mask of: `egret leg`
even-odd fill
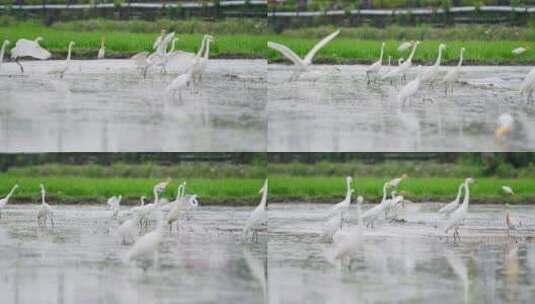
[[[55,225],[54,222],[52,214],[50,217],[51,225],[54,226]]]
[[[22,65],[19,61],[17,57],[15,60],[15,63],[20,67],[21,73],[22,74],[24,73],[24,69]]]
[[[179,223],[177,220],[176,224],[177,234],[179,231]]]
[[[0,220],[2,217],[2,213],[0,208]]]
[[[169,232],[172,233],[172,223],[170,223],[169,226]]]

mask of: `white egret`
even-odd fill
[[[120,203],[122,199],[122,195],[118,195],[120,196],[114,196],[110,197],[107,201],[107,204],[108,208],[112,210],[112,218],[117,218],[119,211],[120,207]]]
[[[383,76],[386,75],[391,68],[391,63],[392,57],[390,56],[388,56],[388,62],[386,66],[381,66],[381,68],[377,74],[377,78],[379,79],[382,79]]]
[[[165,29],[162,29],[161,32],[160,36],[158,36],[153,45],[153,50],[156,50],[160,45],[164,39],[165,37],[165,33],[166,33]]]
[[[377,205],[367,210],[362,214],[362,218],[366,224],[368,226],[369,226],[373,227],[374,223],[386,208],[386,191],[388,184],[388,182],[383,185],[383,196],[381,202]]]
[[[286,46],[275,42],[268,41],[267,45],[268,47],[278,51],[288,59],[293,62],[296,69],[290,80],[292,80],[297,73],[306,71],[306,70],[312,63],[312,61],[317,52],[333,39],[340,33],[340,30],[337,30],[321,40],[307,53],[303,59],[302,59],[293,51]]]
[[[205,40],[205,48],[203,57],[197,57],[196,61],[194,63],[191,68],[191,76],[193,80],[197,80],[200,81],[202,74],[206,69],[206,68],[209,58],[210,43],[213,41],[213,37],[208,35],[207,34],[207,38]]]
[[[259,204],[251,214],[247,220],[242,233],[243,236],[247,236],[251,233],[251,240],[256,242],[257,238],[257,233],[260,228],[266,224],[267,220],[267,214],[266,207],[267,203],[268,183],[268,179],[266,179],[262,187],[259,192],[262,196]]]
[[[413,42],[405,42],[401,43],[397,50],[400,52],[404,52],[408,50],[413,46]]]
[[[368,83],[370,83],[371,80],[370,75],[377,76],[382,67],[383,56],[384,54],[384,49],[386,44],[387,43],[383,42],[382,43],[379,60],[371,65],[366,71],[366,75],[368,79]]]
[[[526,95],[526,101],[530,101],[532,96],[535,89],[535,67],[530,70],[530,71],[523,81],[520,87],[520,92],[522,95]]]
[[[511,217],[509,210],[509,204],[506,204],[506,209],[505,220],[508,231],[508,235],[510,235],[510,231],[513,230],[517,230],[516,226],[514,225],[512,220]]]
[[[416,78],[408,83],[403,87],[400,90],[398,94],[398,102],[404,104],[406,100],[408,100],[417,93],[420,87],[421,83],[421,66],[418,66]]]
[[[37,218],[37,222],[40,227],[42,224],[46,226],[46,223],[47,219],[50,219],[51,224],[54,225],[53,212],[51,207],[47,202],[46,204],[45,195],[46,195],[45,188],[43,184],[40,184],[42,202],[39,208],[38,207]]]
[[[105,49],[104,40],[102,37],[101,42],[101,46],[99,50],[97,55],[97,59],[102,60],[100,59],[104,59],[105,55]]]
[[[465,50],[464,46],[460,51],[460,58],[457,66],[453,68],[447,73],[443,79],[443,83],[444,82],[446,86],[445,91],[447,95],[448,92],[448,88],[453,94],[453,89],[454,85],[459,79],[461,72],[461,67],[463,62],[463,58]]]
[[[131,59],[129,60],[133,60],[136,67],[137,68],[142,70],[143,74],[146,74],[145,70],[148,66],[149,64],[147,59],[150,54],[149,52],[145,51],[142,52],[138,53],[129,58]]]
[[[330,218],[329,218],[327,222],[325,222],[322,231],[321,235],[321,239],[324,241],[330,242],[332,241],[335,234],[341,229],[342,225],[342,217],[340,216],[335,216]]]
[[[172,224],[177,221],[177,233],[179,229],[179,225],[178,220],[180,216],[181,212],[182,206],[181,202],[184,196],[185,192],[185,182],[178,186],[176,200],[171,203],[172,205],[171,209],[168,213],[165,218],[165,223],[169,225],[169,229],[171,233],[172,231]]]
[[[162,191],[163,193],[162,187],[165,182],[164,182],[157,185],[153,188],[154,199],[153,203],[145,204],[139,207],[138,211],[137,211],[140,216],[140,221],[141,225],[147,227],[149,223],[150,216],[156,211],[157,211],[160,205],[159,195]]]
[[[512,50],[512,54],[516,55],[520,55],[527,51],[527,48],[523,47],[519,47],[517,48],[516,48]]]
[[[1,213],[2,209],[6,206],[14,192],[18,187],[18,184],[15,184],[12,188],[10,192],[7,195],[7,196],[1,199],[0,200],[0,220],[2,216]]]
[[[456,198],[451,202],[439,209],[438,213],[440,214],[447,215],[451,214],[459,205],[461,196],[462,195],[462,191],[464,187],[464,183],[461,183],[458,189],[458,192]]]
[[[388,182],[387,183],[387,188],[392,190],[396,190],[399,185],[404,179],[408,178],[408,175],[404,173],[400,177],[396,178],[393,179]]]
[[[64,62],[59,68],[51,70],[49,73],[50,74],[59,74],[60,78],[62,78],[69,68],[70,63],[71,59],[72,49],[75,44],[75,42],[74,41],[70,41],[68,47],[68,52],[66,60]]]
[[[10,41],[8,40],[4,40],[0,49],[0,70],[2,65],[5,52],[6,47],[10,44]]]
[[[163,193],[165,190],[167,186],[172,180],[169,176],[165,181],[158,183],[154,188],[159,194]]]
[[[162,239],[163,229],[163,224],[162,215],[158,213],[157,220],[157,224],[156,229],[144,235],[137,240],[127,253],[126,257],[127,261],[133,261],[131,260],[141,259],[152,256],[154,259],[154,264],[156,265],[158,261],[158,249]]]
[[[179,98],[179,100],[182,101],[182,93],[185,88],[189,86],[192,80],[192,75],[191,71],[186,72],[188,73],[178,75],[166,88],[166,92],[170,93],[174,98],[178,92]]]
[[[51,53],[39,45],[39,42],[43,40],[43,37],[38,37],[33,41],[26,39],[20,39],[16,41],[15,47],[11,49],[11,59],[14,59],[16,64],[18,64],[21,70],[21,73],[24,73],[24,69],[20,62],[19,63],[19,59],[25,57],[31,57],[42,60],[48,59],[51,57]]]
[[[408,58],[399,65],[398,68],[391,71],[384,76],[383,75],[383,80],[396,77],[400,75],[404,78],[405,78],[405,74],[409,69],[412,65],[412,60],[415,54],[415,52],[417,48],[420,43],[420,41],[416,41],[414,44],[412,51]]]
[[[123,245],[129,244],[135,241],[135,237],[137,233],[137,222],[139,221],[139,217],[136,213],[132,218],[128,219],[121,224],[117,229],[116,233],[120,238]]]
[[[352,176],[347,176],[346,179],[346,195],[343,201],[342,201],[331,207],[328,213],[328,217],[334,216],[338,216],[343,217],[343,212],[347,211],[350,205],[351,201],[351,194],[353,193],[353,189],[351,189]]]
[[[438,55],[435,64],[431,66],[423,68],[421,73],[420,80],[422,82],[433,82],[438,74],[440,65],[441,64],[442,56],[443,51],[447,48],[445,44],[440,44],[438,48]]]
[[[468,212],[469,198],[469,184],[473,183],[475,179],[467,178],[464,183],[464,189],[465,193],[464,197],[463,202],[460,207],[455,210],[450,216],[444,230],[445,233],[454,228],[454,239],[459,238],[460,240],[460,235],[458,229],[465,219]]]
[[[514,127],[514,119],[512,115],[508,113],[504,113],[499,116],[497,120],[497,127],[495,132],[495,136],[497,140],[501,140],[505,138],[513,131]]]
[[[361,213],[361,206],[363,199],[360,195],[357,200],[357,217],[358,223],[355,227],[351,227],[348,231],[341,236],[337,237],[334,243],[334,248],[328,253],[328,257],[332,260],[339,260],[342,265],[345,261],[349,265],[353,256],[358,252],[358,246],[362,243],[363,239],[363,221]]]
[[[200,60],[201,56],[203,56],[207,39],[211,38],[213,41],[213,37],[209,35],[204,35],[201,41],[201,45],[196,54],[188,52],[180,51],[175,51],[168,61],[167,60],[168,65],[176,66],[178,67],[177,74],[184,74],[190,72],[192,67],[196,62]]]
[[[513,189],[509,186],[504,185],[500,188],[504,191],[503,192],[509,195],[514,195],[514,193]]]

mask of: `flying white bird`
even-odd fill
[[[4,40],[0,49],[0,70],[3,62],[3,60],[4,56],[6,47],[10,44],[10,41],[8,40]]]
[[[0,200],[0,220],[2,216],[1,212],[2,210],[5,206],[6,206],[14,192],[18,187],[18,184],[15,184],[12,188],[10,192],[9,192],[7,196],[1,199]]]
[[[439,69],[441,62],[443,52],[446,48],[446,44],[440,44],[438,50],[438,56],[436,61],[434,65],[427,67],[423,68],[422,71],[420,78],[421,83],[422,82],[433,82],[437,76],[439,72]]]
[[[154,190],[158,192],[160,194],[164,192],[167,186],[171,181],[172,180],[171,178],[167,178],[166,180],[157,184],[154,188]]]
[[[459,80],[461,72],[461,67],[463,62],[463,58],[465,50],[464,46],[460,51],[460,58],[457,66],[453,68],[447,73],[443,79],[443,81],[446,85],[445,92],[447,94],[449,89],[453,95],[453,88],[455,83]]]
[[[380,56],[379,60],[371,65],[366,71],[366,75],[368,79],[368,83],[370,83],[371,80],[370,75],[377,76],[382,67],[383,56],[384,54],[385,42],[382,42],[381,50],[380,52]]]
[[[500,188],[502,188],[503,192],[509,195],[514,195],[514,193],[513,189],[509,186],[504,185]]]
[[[262,194],[261,200],[259,204],[251,214],[247,220],[243,230],[242,236],[246,237],[251,233],[251,240],[256,242],[257,238],[257,233],[261,226],[265,225],[267,220],[267,213],[266,209],[268,188],[268,180],[266,179],[262,187],[259,192]]]
[[[404,52],[408,50],[413,46],[413,42],[403,42],[403,44],[402,42],[398,48],[399,53],[400,52]]]
[[[20,58],[27,57],[32,57],[37,59],[44,60],[51,58],[51,53],[38,44],[44,39],[42,37],[38,37],[33,41],[26,39],[20,39],[16,41],[15,47],[11,49],[11,59],[14,59],[16,64],[18,64],[21,70],[21,73],[24,73],[24,69],[19,60]]]
[[[59,74],[60,78],[64,78],[63,77],[65,73],[69,68],[69,66],[71,59],[72,49],[75,44],[75,42],[71,40],[68,46],[68,52],[66,60],[64,62],[59,68],[49,71],[49,74]]]
[[[455,200],[454,200],[441,208],[438,212],[439,214],[448,215],[452,213],[459,205],[461,196],[462,195],[462,191],[464,187],[464,183],[461,183],[458,189],[458,192],[456,197]]]
[[[105,55],[105,50],[104,39],[101,39],[101,46],[99,50],[97,55],[97,59],[102,60],[100,59],[104,59]]]
[[[46,193],[45,192],[45,188],[43,184],[40,184],[42,202],[39,208],[38,207],[37,218],[37,222],[39,226],[44,225],[46,226],[46,223],[47,219],[50,219],[51,224],[54,225],[53,212],[51,207],[47,202],[46,204],[45,197]]]
[[[388,182],[387,183],[387,188],[391,190],[397,190],[397,188],[402,181],[408,177],[408,175],[406,174],[402,174],[400,177],[396,178],[393,179]]]
[[[516,55],[518,55],[522,54],[527,51],[527,48],[522,47],[518,47],[518,48],[513,49],[512,53]]]
[[[454,229],[454,239],[460,238],[460,234],[458,230],[459,227],[464,221],[468,212],[469,198],[469,185],[475,181],[471,178],[467,178],[464,184],[464,188],[465,194],[463,202],[460,207],[455,210],[450,216],[448,221],[443,232],[448,233],[449,230]]]
[[[497,120],[497,127],[495,132],[495,136],[497,140],[502,140],[505,138],[513,131],[514,127],[514,119],[512,115],[508,113],[504,113],[499,116]]]
[[[268,47],[278,51],[288,59],[293,62],[296,69],[294,74],[290,80],[293,80],[295,73],[304,72],[312,63],[312,61],[317,52],[333,39],[340,33],[340,30],[337,30],[324,38],[320,41],[307,53],[303,59],[302,59],[293,51],[286,46],[281,44],[269,41],[267,42]]]

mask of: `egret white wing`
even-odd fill
[[[338,30],[324,38],[313,47],[307,54],[304,59],[305,62],[310,63],[317,52],[340,33],[340,30]]]
[[[297,54],[287,47],[281,44],[280,44],[273,42],[268,42],[268,47],[278,51],[295,64],[300,65],[304,62],[301,59]]]

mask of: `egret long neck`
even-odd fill
[[[261,200],[259,204],[259,206],[260,206],[265,209],[267,201],[267,188],[266,188],[262,191],[262,195]]]
[[[177,190],[177,193],[176,200],[180,200],[183,196],[183,185],[180,185]]]
[[[174,52],[175,48],[176,40],[173,40],[172,43],[171,50],[168,52],[170,53]]]
[[[5,51],[6,45],[8,44],[4,43],[3,43],[1,48],[0,51],[0,67],[1,65],[2,64]]]
[[[197,58],[201,57],[203,51],[205,46],[206,41],[206,37],[203,37],[201,44],[201,46],[196,55]]]
[[[385,47],[383,43],[381,50],[380,57],[380,59],[379,59],[381,63],[382,63],[384,52],[384,47]]]
[[[439,51],[437,59],[435,63],[435,66],[439,66],[441,62],[442,54],[443,50],[440,46],[439,48]]]
[[[461,67],[463,62],[464,53],[462,50],[460,54],[460,59],[458,65],[458,67]]]
[[[385,202],[386,198],[386,183],[383,187],[383,195],[381,203],[382,204]]]
[[[208,59],[210,47],[210,40],[207,40],[206,43],[206,48],[204,54],[204,59]]]
[[[153,190],[154,194],[154,204],[155,206],[159,206],[159,202],[158,191],[155,189]]]
[[[348,179],[346,182],[346,186],[347,188],[345,200],[348,201],[346,200],[350,200],[351,193],[350,182]]]
[[[416,49],[418,45],[416,42],[409,57],[407,61],[412,61],[412,59],[415,53]]]
[[[465,208],[467,208],[469,203],[469,187],[468,182],[465,182],[464,189],[465,187],[465,194],[464,198],[463,203],[462,203]]]
[[[461,184],[459,187],[456,199],[454,200],[458,202],[460,199],[462,192],[462,190],[464,186],[464,184]]]
[[[9,200],[9,199],[12,195],[17,187],[15,185],[11,190],[6,197],[7,200]]]
[[[68,63],[71,59],[72,49],[72,44],[69,44],[67,59],[67,61]]]
[[[47,203],[45,201],[45,191],[41,191],[42,200],[42,204],[43,204]]]

